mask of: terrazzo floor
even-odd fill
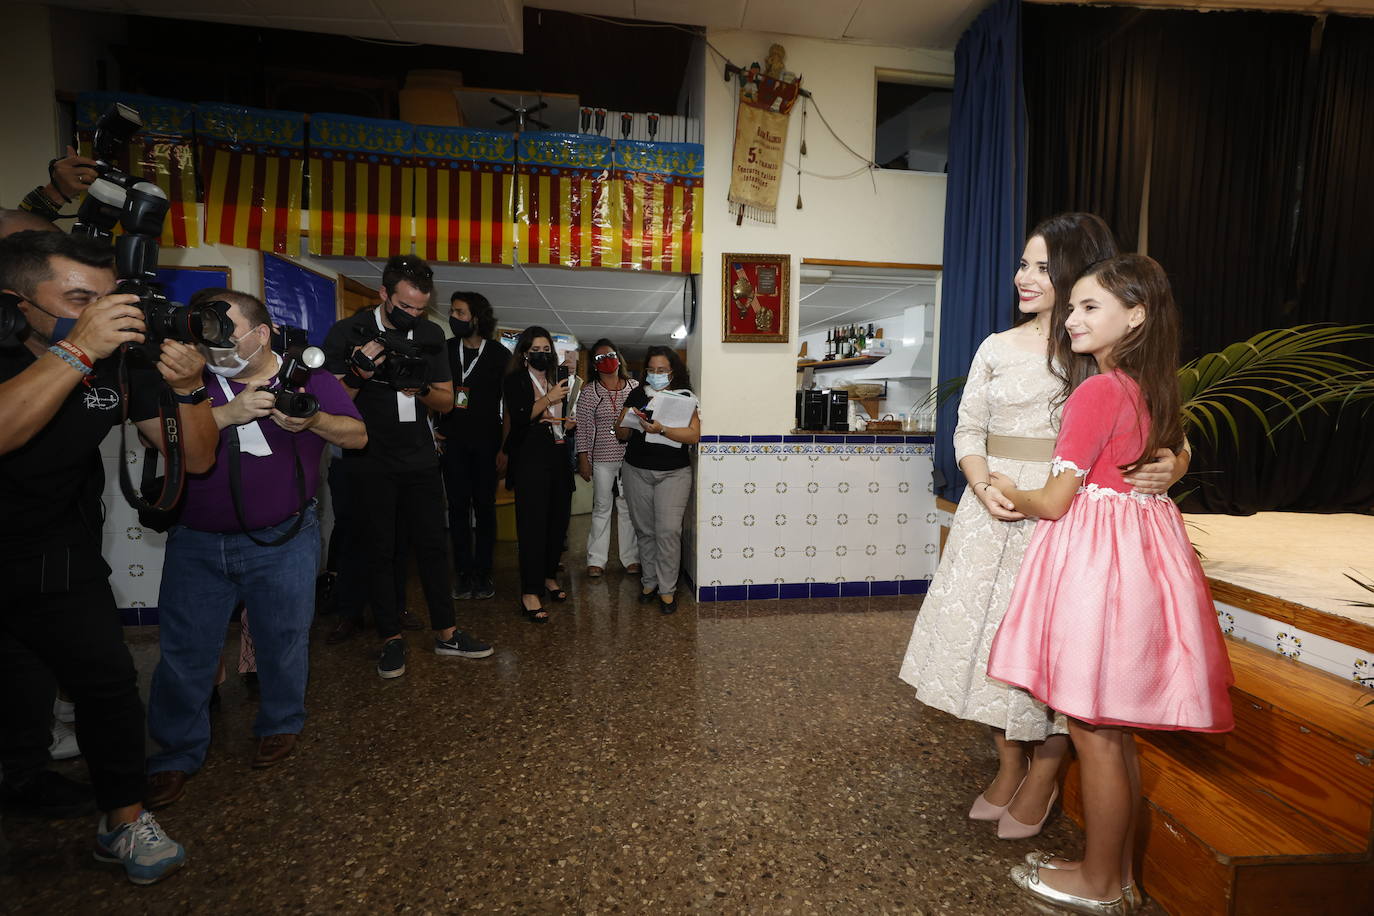
[[[543,627],[527,623],[514,612],[513,547],[501,544],[497,599],[460,603],[459,624],[497,646],[493,657],[478,661],[435,657],[426,632],[409,633],[408,674],[390,682],[376,677],[374,638],[325,646],[328,617],[316,624],[307,728],[294,756],[270,771],[250,770],[252,704],[234,675],[225,686],[210,758],[181,801],[159,814],[160,822],[188,848],[188,865],[162,884],[139,889],[90,859],[93,822],[5,822],[13,870],[0,880],[0,910],[19,913],[785,913],[1013,914],[1035,912],[1006,880],[1007,869],[1031,849],[1077,850],[1082,836],[1066,818],[1056,817],[1034,841],[999,842],[993,825],[967,821],[967,805],[996,767],[984,729],[921,707],[896,674],[920,598],[697,605],[687,598],[670,618],[636,602],[637,585],[613,562],[605,579],[587,581],[575,554],[567,555],[574,597]],[[158,655],[154,629],[129,636],[145,684]],[[584,538],[586,517],[574,520],[573,544]],[[60,767],[85,778],[76,760]]]

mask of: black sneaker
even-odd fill
[[[452,598],[456,600],[465,600],[473,597],[472,578],[466,574],[461,573],[457,575],[455,585],[452,591]]]
[[[405,674],[406,645],[403,639],[397,638],[385,642],[377,667],[378,675],[385,679],[395,678]]]
[[[6,815],[18,817],[65,819],[86,816],[95,812],[95,800],[91,787],[52,771],[44,770],[20,784],[13,784],[7,779],[0,787],[0,806]]]
[[[495,596],[495,591],[491,576],[488,574],[480,574],[473,577],[472,586],[472,597],[475,599],[489,599]]]
[[[402,628],[407,630],[418,631],[424,629],[423,623],[411,612],[406,608],[401,608],[399,612],[399,618]]]
[[[453,636],[446,641],[435,639],[435,653],[442,656],[456,656],[473,659],[485,658],[493,654],[493,648],[472,638],[460,630],[455,630]]]

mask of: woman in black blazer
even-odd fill
[[[521,584],[520,610],[531,622],[547,622],[548,615],[541,602],[545,593],[556,603],[569,597],[557,580],[558,565],[568,527],[574,485],[571,458],[573,420],[568,409],[569,377],[560,371],[550,332],[534,325],[520,335],[503,384],[504,407],[510,426],[504,449],[508,457],[506,486],[514,491]]]

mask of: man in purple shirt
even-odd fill
[[[260,687],[260,704],[253,730],[260,740],[253,768],[270,767],[292,752],[304,721],[309,637],[321,541],[314,501],[322,453],[329,443],[356,450],[367,443],[366,427],[343,385],[328,372],[312,372],[303,390],[318,399],[319,411],[306,418],[286,416],[275,408],[280,357],[270,349],[272,329],[269,314],[257,298],[237,291],[212,289],[199,292],[192,302],[224,300],[234,326],[233,347],[210,350],[204,380],[220,436],[216,464],[210,473],[189,477],[179,520],[168,532],[159,602],[161,658],[153,676],[148,707],[149,734],[162,747],[149,761],[149,794],[144,803],[153,810],[171,805],[184,794],[186,780],[202,766],[210,740],[208,705],[228,623],[239,601],[251,611]]]

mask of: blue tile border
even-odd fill
[[[757,584],[741,585],[703,586],[698,589],[698,603],[707,603],[719,601],[783,600],[801,598],[878,597],[926,594],[930,584],[928,579],[904,579],[900,580]]]
[[[725,435],[700,435],[699,442],[703,444],[732,443],[738,444],[759,443],[795,443],[808,444],[819,442],[833,444],[841,440],[846,443],[853,444],[887,443],[896,444],[911,444],[934,443],[933,434],[886,434],[880,435],[861,433],[850,433],[823,431],[816,431],[811,433],[789,434]]]

